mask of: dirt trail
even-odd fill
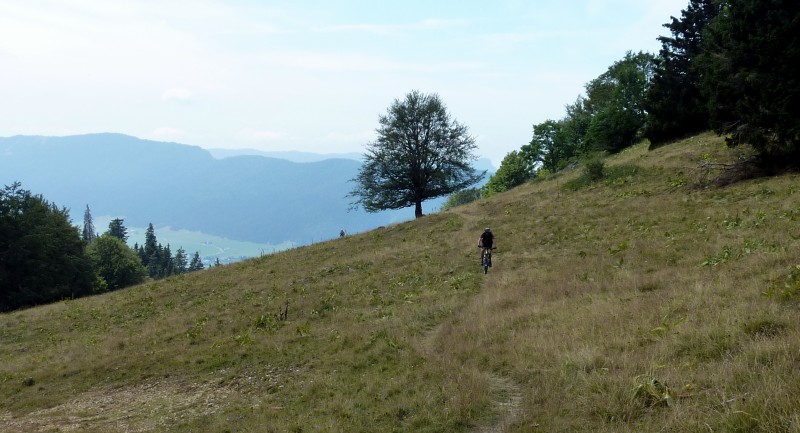
[[[512,380],[489,372],[479,372],[488,378],[493,407],[496,417],[488,424],[480,426],[470,431],[472,433],[503,433],[519,418],[523,398],[521,386]],[[443,323],[429,331],[421,340],[420,348],[425,357],[433,358],[442,356],[436,346],[436,340],[444,325]]]
[[[497,396],[493,401],[499,416],[495,421],[488,425],[480,427],[472,431],[475,433],[500,433],[505,432],[512,423],[518,419],[521,410],[522,394],[520,386],[511,380],[497,376],[490,376],[490,383],[492,394]]]

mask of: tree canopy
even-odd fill
[[[145,268],[149,276],[154,279],[162,279],[170,276],[203,269],[203,263],[197,251],[191,265],[188,265],[188,258],[184,249],[180,246],[173,257],[170,245],[163,246],[158,242],[153,224],[149,223],[145,233],[145,241],[143,246],[135,245],[134,249]]]
[[[711,127],[720,134],[730,134],[728,142],[732,147],[742,143],[751,144],[766,160],[779,164],[796,163],[800,152],[800,72],[799,59],[800,52],[800,3],[793,0],[724,0],[719,14],[707,27],[699,62],[702,74],[702,89],[709,101]]]
[[[558,170],[560,165],[564,162],[575,156],[577,148],[577,144],[564,139],[563,131],[565,122],[560,122],[548,120],[540,124],[534,125],[533,130],[533,135],[530,143],[521,147],[521,156],[527,160],[528,164],[523,167],[528,172],[528,177],[532,176],[535,166],[540,166],[545,168],[552,172]],[[501,166],[499,171],[504,169],[502,161]]]
[[[586,86],[589,106],[593,115],[585,136],[586,145],[590,151],[599,151],[618,152],[632,145],[645,124],[646,112],[643,103],[653,75],[654,59],[652,54],[642,52],[636,53],[628,52],[622,60],[616,62],[605,72]]]
[[[116,218],[109,222],[109,227],[106,233],[122,241],[122,242],[126,242],[128,238],[127,229],[124,225],[124,220],[120,218]]]
[[[87,252],[93,263],[95,270],[104,283],[107,290],[115,290],[143,282],[146,275],[146,271],[135,251],[114,235],[107,233],[94,240],[88,247]]]
[[[606,152],[618,152],[634,144],[639,137],[646,122],[645,98],[653,76],[654,56],[643,52],[627,52],[624,58],[616,62],[598,77],[586,84],[586,96],[579,96],[575,102],[566,106],[566,116],[560,120],[547,120],[533,126],[532,140],[517,151],[507,154],[499,168],[482,190],[485,196],[510,189],[535,176],[540,169],[553,173],[586,156]]]
[[[451,194],[477,183],[486,172],[479,173],[469,164],[478,158],[473,153],[476,147],[474,138],[469,135],[467,127],[451,119],[445,106],[437,94],[424,94],[418,91],[412,91],[402,100],[395,100],[387,110],[387,114],[379,116],[378,138],[373,142],[368,144],[364,162],[356,178],[351,180],[357,184],[349,195],[355,197],[354,206],[360,205],[369,212],[415,206],[415,217],[422,216],[422,201]]]
[[[22,307],[56,301],[65,298],[83,296],[93,292],[95,281],[91,263],[84,250],[85,244],[78,229],[70,224],[69,215],[67,209],[60,209],[43,198],[21,188],[21,183],[15,183],[0,190],[0,312]]]
[[[721,6],[717,0],[690,0],[688,7],[681,11],[681,18],[671,17],[671,22],[663,25],[670,30],[671,36],[659,36],[662,47],[655,61],[656,66],[653,80],[645,99],[645,105],[648,115],[644,136],[650,140],[651,148],[657,147],[672,139],[709,129],[709,117],[706,97],[701,94],[701,72],[697,65],[697,59],[701,55],[704,31],[708,24],[718,15]]]
[[[533,174],[533,168],[527,159],[523,156],[522,152],[512,151],[505,156],[497,172],[493,175],[482,189],[483,196],[488,197],[500,192],[505,191],[514,187],[520,185],[531,178]]]

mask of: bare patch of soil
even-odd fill
[[[69,432],[82,431],[123,432],[128,433],[167,430],[169,426],[214,413],[234,391],[230,389],[209,384],[187,384],[167,379],[153,380],[127,387],[113,387],[93,390],[78,396],[63,404],[50,408],[36,411],[19,416],[6,412],[0,412],[0,432]]]

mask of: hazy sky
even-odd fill
[[[100,132],[119,132],[143,138],[212,147],[330,152],[360,152],[374,138],[379,116],[396,99],[401,99],[411,90],[439,94],[454,118],[468,126],[477,140],[479,154],[498,164],[505,154],[530,141],[533,124],[564,117],[564,106],[583,93],[583,86],[625,55],[626,50],[657,52],[660,46],[655,38],[668,32],[662,25],[688,5],[688,0],[440,0],[382,2],[377,0],[286,0],[0,0],[0,135],[65,135]]]

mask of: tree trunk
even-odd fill
[[[419,218],[423,216],[422,209],[422,202],[420,201],[416,201],[415,206],[415,218]]]

